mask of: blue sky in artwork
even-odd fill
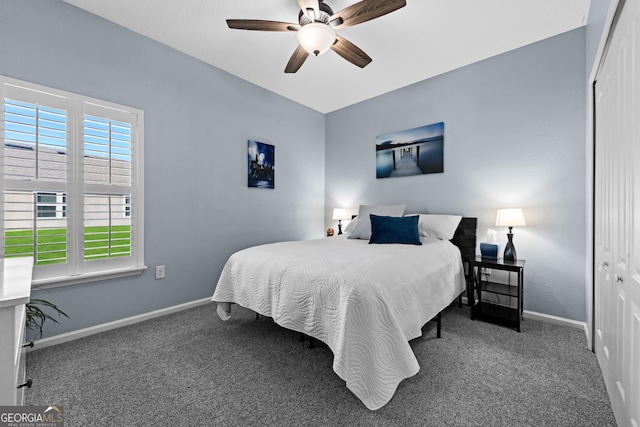
[[[427,138],[431,138],[444,135],[444,122],[440,122],[433,124],[424,126],[383,135],[377,136],[376,139],[376,145],[401,144]]]
[[[270,167],[274,167],[274,147],[271,145],[252,140],[248,140],[248,150],[249,162],[258,159],[258,164]]]

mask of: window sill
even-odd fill
[[[73,276],[65,276],[42,279],[32,280],[32,290],[38,290],[84,283],[113,279],[142,274],[148,267],[144,265],[142,266],[116,269]]]

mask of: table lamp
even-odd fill
[[[338,220],[338,235],[343,235],[341,225],[342,227],[341,220],[346,220],[352,218],[348,214],[346,209],[342,208],[334,208],[333,213],[332,219],[334,220]]]
[[[515,226],[525,226],[526,224],[524,218],[523,213],[521,208],[511,208],[507,209],[497,209],[496,226],[508,227],[509,231],[507,234],[508,240],[504,252],[504,261],[514,261],[517,259],[516,252],[513,242],[512,228]]]

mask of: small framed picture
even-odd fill
[[[273,189],[275,186],[275,146],[252,140],[248,140],[248,187],[265,188]]]

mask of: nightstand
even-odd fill
[[[523,310],[523,289],[525,260],[507,261],[503,259],[490,259],[477,256],[471,263],[471,275],[472,297],[474,292],[477,299],[473,301],[471,312],[471,319],[478,318],[514,326],[520,333]],[[516,273],[517,285],[499,283],[487,279],[486,269],[511,272]]]

